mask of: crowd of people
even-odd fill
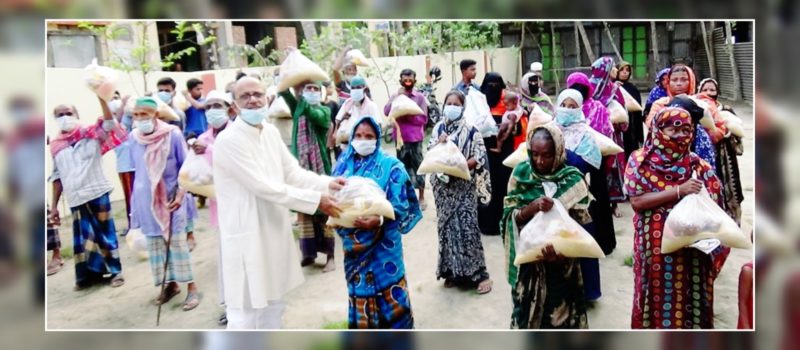
[[[367,81],[342,53],[333,66],[333,81],[306,81],[278,92],[279,71],[269,87],[261,77],[242,73],[223,90],[204,91],[202,80],[189,79],[183,92],[187,105],[181,108],[175,104],[176,82],[168,77],[158,81],[156,92],[144,97],[114,96],[110,101],[99,99],[104,116],[91,125],[79,122],[76,107],[64,103],[52,111],[60,134],[48,143],[54,161],[53,192],[48,214],[48,243],[58,241],[56,228],[62,223],[57,204],[63,195],[72,212],[76,291],[104,282],[114,289],[125,285],[109,194],[114,186],[103,175],[101,156],[114,149],[128,217],[126,235],[137,229],[147,238],[147,249],[154,285],[161,288],[153,303],[159,306],[179,294],[184,282],[188,291],[182,310],[189,311],[200,305],[201,295],[193,277],[194,224],[199,208],[208,205],[211,227],[219,232],[219,301],[226,309],[218,321],[230,329],[280,329],[286,294],[304,282],[303,267],[314,265],[319,252],[327,256],[322,272],[335,271],[335,236],[341,242],[351,328],[414,328],[414,320],[404,266],[403,235],[410,233],[425,214],[436,216],[439,246],[436,276],[446,288],[456,287],[485,294],[493,290],[480,235],[501,235],[505,250],[505,276],[512,289],[511,328],[589,328],[587,309],[602,297],[598,258],[566,258],[549,245],[542,250],[543,260],[515,266],[515,243],[522,228],[538,214],[552,210],[557,200],[608,255],[616,248],[614,217],[620,217],[618,203],[630,202],[634,215],[632,328],[714,328],[713,284],[730,249],[721,245],[708,254],[690,247],[666,255],[660,252],[664,223],[672,207],[685,196],[705,189],[738,224],[741,219],[742,188],[736,155],[741,155],[741,138],[730,133],[718,113],[733,110],[718,102],[719,84],[711,78],[698,83],[690,67],[680,64],[661,70],[641,112],[630,112],[625,122],[612,122],[609,110],[613,101],[625,105],[624,90],[641,104],[641,94],[632,81],[632,65],[603,56],[592,64],[590,74],[571,73],[554,102],[546,93],[541,63],[534,63],[515,86],[498,73],[488,72],[479,85],[475,60],[460,61],[461,79],[443,98],[442,120],[426,131],[428,101],[416,87],[418,73],[408,68],[399,72],[399,90],[390,96],[382,112],[371,98]],[[375,215],[359,217],[352,228],[329,226],[328,219],[343,212],[334,196],[354,176],[372,179],[385,193],[394,210],[394,220]],[[467,161],[469,180],[442,174],[418,174],[426,150],[448,142],[455,144]],[[190,153],[202,156],[213,169],[215,197],[204,198],[179,186],[179,172]],[[483,135],[464,115],[470,90],[482,93],[499,132],[493,136]],[[387,120],[394,100],[404,94],[424,112]],[[614,141],[624,152],[604,156],[591,134],[599,133]],[[512,169],[502,164],[520,145],[528,150],[528,159]],[[290,108],[290,118],[269,119],[267,109],[281,100]],[[394,128],[398,141],[396,157],[383,149],[383,135]],[[436,212],[428,211],[424,193],[427,182],[431,185]],[[55,252],[48,266],[48,274],[58,272],[64,261]],[[169,121],[162,116],[161,104],[166,104],[178,117]],[[545,112],[550,121],[533,123],[534,109]],[[699,122],[708,115],[715,122],[712,129]],[[293,226],[299,233],[299,244],[293,239]],[[555,193],[545,193],[555,183]]]

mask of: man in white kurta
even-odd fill
[[[251,78],[241,78],[234,88],[234,100],[241,110],[239,117],[216,139],[213,166],[221,238],[223,278],[229,329],[269,329],[280,328],[280,318],[284,307],[283,296],[304,281],[297,247],[292,236],[290,210],[310,214],[320,211],[337,216],[339,211],[328,191],[340,189],[345,180],[318,175],[302,169],[283,143],[277,128],[264,122],[266,101],[265,89],[259,80]]]

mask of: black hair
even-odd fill
[[[236,75],[235,80],[237,81],[243,77],[247,76],[247,74],[241,71],[239,71]]]
[[[176,88],[176,83],[172,78],[168,77],[164,77],[164,78],[159,79],[156,85],[157,86],[166,85],[170,85],[174,91]]]
[[[704,115],[704,109],[696,104],[689,96],[685,94],[681,94],[672,98],[668,103],[666,107],[677,107],[686,110],[690,114],[692,122],[695,125],[699,124],[700,119],[702,119]]]
[[[529,133],[528,138],[529,140],[533,140],[535,138],[540,138],[544,139],[548,141],[554,142],[553,136],[552,135],[548,129],[544,128],[535,128]]]
[[[407,68],[405,69],[404,69],[400,72],[400,76],[401,78],[404,76],[413,76],[416,80],[416,74],[414,70]]]
[[[576,90],[580,92],[584,101],[588,101],[589,95],[589,87],[583,84],[579,83],[575,83],[568,87],[572,89]]]
[[[454,90],[451,90],[446,94],[444,99],[445,103],[450,96],[454,95],[461,101],[462,105],[465,103],[465,95],[461,91],[457,89],[452,89]]]
[[[188,80],[186,84],[188,90],[191,90],[195,88],[196,86],[201,85],[204,83],[200,80],[196,78],[192,78]]]
[[[472,66],[476,65],[477,63],[475,60],[471,59],[465,59],[461,61],[460,62],[460,68],[462,72],[466,70]]]

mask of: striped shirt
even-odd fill
[[[99,140],[86,138],[79,141],[72,146],[60,151],[54,158],[54,168],[50,181],[61,180],[64,195],[70,207],[77,207],[101,196],[111,191],[114,186],[104,177],[102,165],[101,146]]]

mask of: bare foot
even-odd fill
[[[187,242],[189,247],[189,251],[192,252],[195,248],[197,244],[196,243],[193,233],[188,233],[187,236]]]
[[[476,290],[478,294],[484,294],[489,293],[492,289],[493,282],[492,280],[487,278],[487,279],[479,283],[479,284]]]
[[[324,273],[330,272],[335,270],[336,268],[335,262],[333,258],[328,258],[328,259],[322,271]]]
[[[620,218],[622,217],[622,213],[618,210],[618,206],[617,208],[616,206],[612,208],[612,215],[616,218]]]

